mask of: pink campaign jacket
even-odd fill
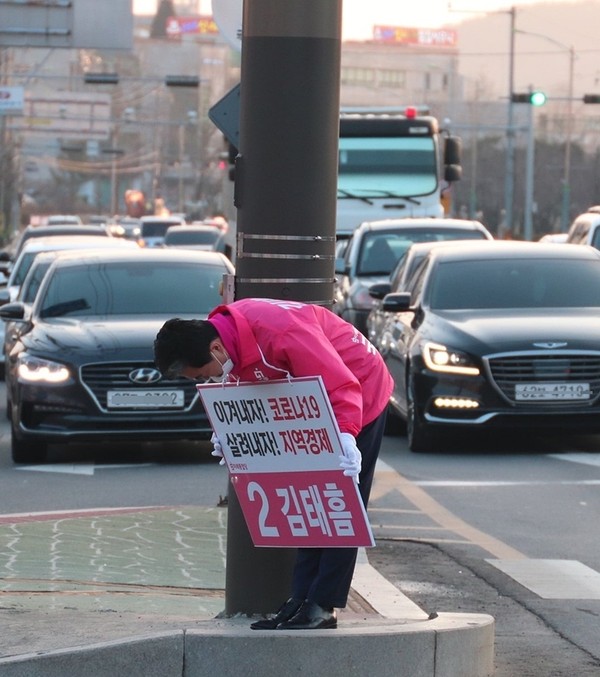
[[[230,375],[242,381],[253,381],[285,378],[288,373],[293,377],[321,375],[341,432],[347,432],[355,435],[384,411],[391,393],[393,381],[378,351],[357,329],[324,307],[292,301],[255,298],[245,299],[215,308],[209,316],[217,328],[227,350],[235,363]],[[228,326],[233,321],[236,328]]]

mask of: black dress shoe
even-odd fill
[[[272,618],[259,620],[250,625],[250,629],[271,630],[276,629],[279,624],[292,618],[305,602],[301,599],[289,598],[280,608],[276,614]]]
[[[295,630],[337,628],[337,618],[335,610],[331,610],[324,608],[313,602],[305,602],[294,616],[288,620],[280,623],[277,627],[278,630]]]

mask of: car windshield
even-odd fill
[[[386,232],[382,231],[366,234],[363,240],[357,268],[357,275],[389,275],[395,267],[399,260],[413,243],[420,242],[438,242],[468,239],[486,239],[485,233],[478,230],[467,231],[459,228],[440,228],[432,227],[425,229],[406,229]]]
[[[220,236],[220,231],[216,230],[214,232],[210,231],[187,231],[183,230],[176,232],[167,232],[165,239],[165,244],[169,245],[188,244],[204,244],[213,245]]]
[[[226,270],[225,266],[189,264],[181,262],[156,262],[151,265],[141,262],[92,263],[87,265],[58,267],[50,273],[51,277],[39,303],[39,313],[42,318],[66,316],[98,316],[167,315],[175,316],[187,314],[196,315],[206,314],[222,301],[219,291],[221,279]]]
[[[528,259],[496,260],[485,259],[474,261],[455,261],[441,262],[432,272],[428,294],[430,307],[434,310],[534,308],[567,308],[600,307],[600,262],[589,260]]]
[[[166,232],[169,227],[176,224],[172,222],[147,222],[143,223],[141,227],[142,237],[157,237],[164,238]]]
[[[339,139],[338,197],[347,198],[354,196],[360,198],[415,196],[431,194],[438,186],[434,140],[430,137],[344,137]]]

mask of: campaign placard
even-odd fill
[[[197,388],[213,428],[223,447],[223,454],[254,545],[265,547],[372,547],[374,541],[366,513],[354,478],[345,476],[339,465],[342,448],[337,423],[320,376],[271,381],[216,384],[198,384]]]

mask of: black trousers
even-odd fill
[[[292,597],[315,602],[325,608],[342,608],[346,606],[357,558],[358,548],[299,548],[294,567],[292,583]],[[367,507],[374,475],[375,467],[383,436],[387,409],[380,416],[362,429],[356,439],[362,458],[362,464],[358,488],[365,508]]]

